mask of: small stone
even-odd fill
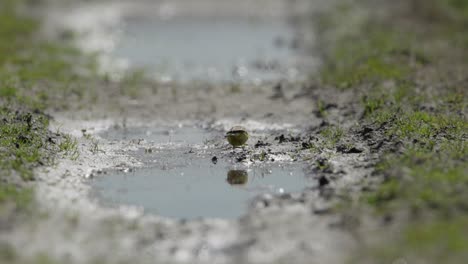
[[[324,176],[322,176],[318,179],[319,183],[319,186],[322,187],[327,185],[331,182]]]
[[[260,140],[253,146],[256,148],[262,147],[270,145],[269,143],[266,143]]]
[[[215,156],[213,156],[211,160],[213,164],[217,164],[218,158]]]
[[[308,149],[312,147],[312,144],[307,142],[302,142],[302,149]]]
[[[242,153],[241,155],[236,158],[237,163],[238,162],[241,162],[247,159],[247,155]]]
[[[363,151],[363,150],[358,148],[354,146],[348,146],[343,144],[338,146],[336,148],[338,152],[346,154],[355,154],[362,153]]]
[[[283,133],[281,136],[280,134],[280,136],[275,138],[276,141],[277,139],[280,144],[286,141],[286,139]]]

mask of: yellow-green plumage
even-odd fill
[[[226,137],[228,141],[234,148],[243,146],[247,141],[249,137],[249,135],[245,128],[244,128],[240,126],[236,126],[232,128],[231,129],[231,130],[227,132]]]

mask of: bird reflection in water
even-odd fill
[[[227,174],[227,182],[231,185],[245,185],[248,181],[248,175],[247,171],[243,170],[229,170]]]

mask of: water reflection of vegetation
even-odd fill
[[[245,185],[248,181],[248,173],[244,170],[229,170],[227,174],[227,182],[231,185]]]

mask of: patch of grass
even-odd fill
[[[328,113],[327,114],[326,103],[322,100],[318,100],[317,103],[317,110],[318,116],[324,118],[322,117],[326,117]]]
[[[15,97],[17,92],[16,88],[7,86],[2,86],[4,87],[0,87],[0,97],[7,98],[7,99]]]
[[[68,42],[56,40],[52,41],[44,39],[37,34],[41,22],[19,14],[18,9],[26,1],[20,0],[5,0],[0,3],[0,49],[0,102],[14,103],[34,109],[42,110],[50,107],[59,108],[65,108],[69,106],[66,102],[77,97],[83,99],[84,95],[92,97],[92,93],[86,82],[97,76],[96,59],[92,56],[88,56],[81,53]]]
[[[357,86],[365,83],[378,84],[384,81],[395,80],[405,80],[415,68],[410,66],[411,54],[415,53],[406,40],[396,31],[375,26],[370,26],[364,30],[367,30],[366,37],[362,38],[355,36],[347,36],[340,40],[332,52],[331,59],[323,70],[321,76],[324,83],[333,85],[339,88],[347,88]]]
[[[365,96],[362,100],[364,107],[364,116],[369,116],[371,115],[382,108],[385,102],[384,98],[380,97],[369,97]]]
[[[339,127],[331,126],[329,126],[320,131],[320,135],[324,137],[324,143],[325,147],[330,148],[334,148],[341,139],[344,134],[344,130]]]
[[[426,263],[456,263],[465,257],[465,251],[458,250],[457,247],[466,248],[465,240],[459,238],[468,236],[468,230],[458,223],[466,219],[468,210],[468,195],[466,191],[468,187],[468,160],[467,139],[468,123],[463,115],[459,114],[467,102],[464,98],[465,103],[453,105],[447,110],[442,103],[433,109],[415,110],[419,104],[395,105],[385,108],[376,107],[367,117],[374,122],[386,122],[386,130],[387,140],[391,142],[401,142],[403,146],[403,153],[397,153],[391,152],[384,155],[376,168],[377,174],[384,176],[385,180],[376,190],[364,196],[363,200],[372,207],[381,215],[386,216],[403,211],[409,213],[412,217],[400,224],[404,226],[405,231],[393,240],[386,241],[376,249],[372,249],[371,254],[384,250],[393,259],[403,255],[408,255],[405,260]],[[420,219],[417,215],[427,215],[427,225],[421,228],[419,224]],[[442,234],[443,225],[447,225],[447,233]],[[420,249],[423,243],[427,253]],[[389,253],[388,248],[396,250]],[[404,102],[408,99],[403,97]]]
[[[72,160],[76,160],[79,157],[78,144],[76,139],[71,137],[70,135],[64,135],[64,136],[63,140],[59,143],[59,150],[67,156],[69,156]]]
[[[329,50],[329,57],[322,73],[322,82],[338,87],[352,89],[361,98],[363,113],[362,122],[375,128],[376,137],[383,136],[383,141],[391,146],[381,156],[374,173],[383,181],[374,190],[365,193],[357,206],[374,209],[376,219],[396,219],[394,227],[400,232],[380,230],[376,235],[386,238],[371,246],[370,250],[366,250],[356,263],[371,263],[392,262],[402,258],[407,263],[461,263],[466,259],[468,250],[468,230],[466,226],[468,218],[468,164],[466,107],[467,103],[465,74],[456,75],[451,73],[468,69],[467,56],[468,36],[468,0],[423,0],[401,1],[391,2],[379,1],[380,6],[388,11],[388,15],[369,15],[367,21],[351,34],[342,35]],[[402,11],[400,7],[406,5],[413,9]]]
[[[27,181],[34,180],[33,169],[39,166],[52,164],[54,157],[61,151],[68,155],[77,156],[76,143],[71,137],[52,133],[48,130],[49,122],[48,116],[42,114],[42,110],[49,108],[60,109],[65,107],[80,94],[86,94],[89,88],[83,87],[82,81],[88,80],[90,76],[95,76],[95,70],[92,66],[94,58],[83,55],[76,49],[67,43],[56,40],[46,40],[37,34],[40,27],[40,21],[28,17],[19,12],[22,6],[28,4],[25,0],[2,0],[0,4],[0,176],[0,210],[12,206],[22,209],[32,200],[32,190],[24,187]],[[75,70],[80,67],[80,71]]]
[[[408,110],[395,112],[392,121],[387,124],[387,135],[389,141],[398,141],[403,143],[404,149],[403,153],[389,153],[383,156],[376,168],[377,173],[385,176],[385,181],[373,192],[364,196],[363,200],[373,207],[381,214],[386,215],[403,210],[410,212],[431,212],[436,215],[445,216],[449,215],[455,220],[464,216],[468,206],[468,196],[465,191],[468,186],[468,165],[467,161],[468,153],[466,140],[468,128],[468,123],[464,117],[451,113],[445,113],[437,108],[431,111],[425,110],[412,110],[410,105]],[[381,111],[376,111],[372,116],[381,115]]]
[[[425,111],[413,111],[404,113],[400,116],[398,116],[393,127],[389,131],[389,133],[400,138],[409,139],[420,141],[424,141],[426,143],[437,138],[437,136],[443,133],[445,137],[454,138],[460,138],[465,130],[468,128],[465,120],[453,115],[448,115],[436,114]]]
[[[7,207],[4,205],[14,205],[13,211],[14,210],[26,211],[30,205],[33,200],[33,190],[26,188],[20,188],[13,185],[0,185],[0,214],[2,216],[1,209]]]
[[[386,181],[380,185],[378,189],[365,197],[368,203],[375,207],[382,212],[389,213],[396,208],[413,210],[417,209],[428,210],[434,209],[440,212],[444,213],[458,209],[463,210],[468,208],[468,195],[464,190],[468,185],[468,167],[463,160],[457,160],[455,157],[468,154],[466,150],[466,143],[462,143],[465,145],[461,148],[453,146],[450,153],[448,150],[439,153],[424,149],[414,148],[405,152],[401,157],[398,155],[392,155],[383,160],[378,167],[379,170],[388,174]]]
[[[409,248],[417,249],[419,253],[430,252],[431,257],[440,258],[440,261],[450,257],[450,252],[461,253],[467,255],[468,253],[468,238],[466,230],[466,224],[468,221],[468,217],[463,217],[456,219],[442,219],[437,222],[432,222],[411,226],[404,231],[404,240],[405,244],[408,244]],[[434,241],[438,241],[438,244],[430,243]],[[436,255],[443,254],[440,256]]]
[[[52,164],[56,154],[61,152],[73,158],[78,156],[77,141],[68,135],[52,134],[48,129],[49,121],[47,117],[43,115],[28,111],[16,110],[9,108],[0,108],[0,207],[9,201],[15,201],[18,208],[25,208],[24,204],[32,199],[23,199],[23,197],[32,197],[28,194],[32,191],[28,189],[21,189],[19,185],[11,185],[9,180],[11,176],[18,175],[24,181],[29,181],[34,180],[33,169],[39,166]],[[60,140],[59,145],[54,140]]]
[[[24,180],[29,180],[33,179],[32,168],[40,164],[47,164],[50,157],[46,154],[47,150],[51,150],[54,146],[51,142],[48,142],[46,136],[48,133],[48,119],[42,115],[38,115],[27,112],[21,113],[12,112],[10,109],[2,108],[0,114],[0,168],[3,172],[8,174],[14,171],[18,172]]]
[[[392,238],[391,242],[384,247],[372,248],[372,251],[368,255],[357,258],[354,263],[376,263],[375,260],[379,263],[444,263],[453,264],[464,263],[468,255],[468,244],[466,224],[468,221],[468,217],[463,216],[458,218],[447,218],[441,217],[436,220],[432,219],[428,221],[422,219],[417,223],[412,223],[404,227],[398,232],[399,236],[389,235],[387,239]]]

